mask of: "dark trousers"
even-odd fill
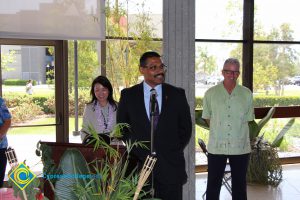
[[[224,172],[226,165],[227,159],[229,159],[230,169],[231,167],[232,196],[232,200],[247,200],[247,193],[246,176],[249,159],[249,154],[235,155],[224,155],[208,154],[208,175],[206,195],[206,200],[219,200],[219,197],[222,184],[222,180]]]
[[[182,184],[163,184],[157,181],[154,181],[154,198],[158,198],[162,200],[182,200]],[[148,185],[143,187],[143,191],[145,191],[146,192],[151,191],[151,182],[149,179],[148,183],[149,183]],[[150,192],[147,195],[142,198],[143,199],[149,199],[153,197],[151,195]],[[150,176],[151,178],[151,175]]]
[[[157,182],[156,181],[154,186],[155,190],[155,197],[164,200],[182,200],[182,184],[164,184]]]
[[[6,156],[5,153],[6,148],[1,148],[0,151],[0,188],[3,187],[3,184],[5,173],[7,162]]]

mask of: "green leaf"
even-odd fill
[[[249,129],[249,133],[250,141],[252,141],[257,137],[259,132],[258,125],[254,120],[249,122],[248,121]]]
[[[70,148],[65,151],[61,158],[60,164],[59,166],[62,171],[63,176],[64,175],[72,175],[86,174],[84,175],[90,174],[87,163],[80,151],[74,148]],[[83,184],[85,180],[81,178],[72,177],[70,178],[63,177],[59,179],[58,179],[55,186],[55,194],[58,200],[70,200],[70,199],[74,200],[78,199],[75,194],[72,188],[73,188],[78,184]]]
[[[256,133],[256,137],[255,135],[256,138],[259,134],[259,133],[266,123],[271,119],[275,112],[275,107],[272,107],[268,112],[266,116],[258,122],[258,129]]]
[[[290,128],[291,128],[295,121],[295,118],[291,119],[288,122],[279,133],[275,139],[272,143],[271,146],[274,147],[279,147],[281,143],[283,140],[284,135],[285,135]]]
[[[131,128],[130,127],[130,125],[126,123],[120,123],[116,124],[110,134],[110,137],[115,138],[122,138],[123,136],[123,130]]]
[[[209,127],[207,123],[202,117],[202,110],[195,110],[195,120],[196,124],[205,129],[209,130]]]

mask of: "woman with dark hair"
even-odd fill
[[[112,86],[110,82],[106,77],[102,76],[97,76],[93,81],[91,87],[90,96],[91,94],[92,99],[85,107],[83,117],[83,121],[81,133],[81,138],[83,143],[87,143],[90,137],[90,130],[93,129],[109,144],[110,140],[109,135],[116,123],[116,118],[117,104],[113,97],[113,90]]]

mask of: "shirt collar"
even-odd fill
[[[152,88],[153,87],[149,86],[145,81],[143,83],[144,95],[150,96],[150,91]],[[156,89],[157,95],[158,96],[160,96],[162,92],[162,84],[160,84],[154,87],[155,91]]]

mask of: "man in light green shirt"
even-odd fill
[[[240,64],[238,60],[233,58],[230,58],[225,61],[222,72],[224,78],[223,82],[209,89],[205,94],[203,102],[203,109],[202,118],[204,118],[210,126],[209,140],[208,145],[208,176],[206,196],[208,200],[218,200],[222,183],[222,179],[227,161],[228,158],[231,168],[232,182],[232,199],[241,200],[247,199],[246,184],[246,174],[248,165],[249,155],[251,150],[250,143],[248,122],[254,120],[254,113],[252,92],[247,88],[237,84],[237,80],[240,74]]]

